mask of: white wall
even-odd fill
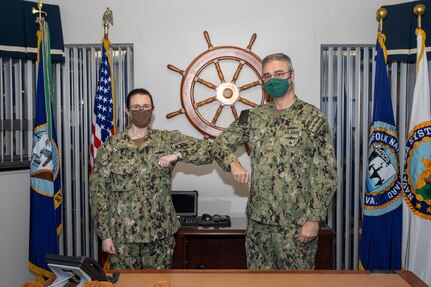
[[[33,278],[27,267],[28,260],[29,230],[29,204],[30,200],[29,187],[29,170],[20,171],[4,172],[0,173],[0,270],[1,286],[20,286],[23,282],[34,279]]]
[[[168,120],[165,115],[180,108],[179,90],[181,81],[180,75],[167,69],[166,65],[170,63],[184,70],[195,57],[208,49],[202,33],[208,31],[214,46],[228,45],[246,47],[253,32],[258,34],[252,51],[261,57],[274,52],[283,52],[291,56],[296,73],[296,90],[298,97],[319,107],[320,79],[320,44],[374,44],[377,27],[375,12],[381,6],[401,2],[396,0],[363,0],[359,1],[331,0],[324,1],[316,0],[293,1],[289,0],[219,0],[215,1],[195,0],[158,0],[154,1],[130,0],[117,1],[111,0],[47,0],[43,2],[60,5],[65,44],[99,43],[103,35],[101,19],[106,7],[113,9],[114,25],[110,30],[110,38],[113,43],[134,43],[135,56],[135,87],[145,87],[155,96],[156,115],[153,128],[170,130],[177,129],[186,134],[196,137],[203,137],[200,133],[194,130],[184,115]],[[173,179],[173,189],[180,190],[197,189],[200,193],[200,212],[218,213],[243,216],[247,197],[247,187],[234,183],[229,175],[220,170],[216,164],[201,167],[185,164],[178,164]],[[0,184],[2,192],[13,198],[0,212],[2,231],[0,245],[2,266],[12,267],[11,256],[3,256],[4,250],[22,259],[14,265],[14,270],[25,270],[21,264],[27,260],[28,214],[23,205],[28,200],[18,200],[22,193],[28,193],[27,181],[14,175],[0,174]],[[5,218],[15,218],[8,214],[9,210],[16,212],[16,223],[7,223]],[[244,164],[249,167],[249,161],[243,151],[238,151]],[[9,242],[2,238],[9,233],[14,234],[15,242]],[[2,183],[12,185],[13,189],[4,189]],[[0,268],[0,272],[5,272],[5,268]]]

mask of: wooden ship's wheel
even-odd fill
[[[208,50],[198,55],[184,71],[170,64],[167,67],[183,76],[180,89],[182,108],[166,115],[168,119],[181,114],[185,114],[194,127],[200,131],[206,139],[217,137],[224,129],[223,123],[218,122],[224,108],[230,109],[233,119],[237,119],[240,112],[240,108],[253,108],[264,103],[267,99],[264,90],[261,75],[261,64],[262,60],[255,54],[251,52],[251,48],[257,36],[253,34],[247,48],[243,48],[231,46],[222,46],[214,47],[211,42],[208,32],[204,31],[204,36],[208,46]],[[236,68],[231,79],[226,81],[226,73],[223,72],[224,69],[223,62],[234,63]],[[214,84],[212,80],[203,79],[209,77],[209,69],[214,65],[217,73],[219,84]],[[249,70],[246,83],[239,85],[237,84],[240,73],[245,69]],[[243,92],[252,89],[258,90],[254,95],[254,100],[247,99]],[[215,114],[206,113],[210,104],[215,110]],[[207,94],[210,96],[206,96],[202,100],[202,94]],[[202,91],[203,86],[208,91]],[[253,78],[250,82],[248,78]],[[218,105],[216,109],[214,105]]]

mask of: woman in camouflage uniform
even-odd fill
[[[97,233],[102,240],[102,250],[110,254],[111,268],[116,269],[166,269],[172,267],[172,257],[175,245],[174,235],[180,226],[171,200],[170,189],[171,174],[174,167],[170,163],[179,159],[197,164],[203,164],[212,162],[207,142],[186,136],[177,131],[165,131],[150,129],[149,126],[154,108],[152,95],[144,89],[135,89],[128,94],[126,102],[126,112],[131,123],[129,128],[109,138],[99,149],[90,181],[90,198],[91,212],[95,221]]]

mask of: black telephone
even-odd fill
[[[206,213],[202,214],[202,220],[205,221],[209,221],[213,220],[213,217],[209,214]]]
[[[199,216],[197,221],[197,225],[199,226],[210,227],[231,227],[231,220],[229,216],[228,215],[224,215],[214,214],[213,216],[209,214],[205,213],[201,215],[203,216]]]
[[[68,256],[53,254],[45,254],[45,258],[48,265],[57,277],[52,286],[66,286],[70,282],[79,283],[80,286],[89,281],[107,281],[114,283],[118,280],[119,274],[118,272],[114,272],[112,277],[106,275],[101,267],[93,258],[80,256],[81,257]]]

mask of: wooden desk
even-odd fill
[[[153,287],[157,282],[164,281],[169,281],[171,287],[214,287],[218,286],[227,287],[264,287],[268,286],[299,287],[308,287],[310,286],[323,287],[346,286],[351,287],[361,287],[365,286],[370,287],[406,287],[410,286],[421,287],[426,287],[427,285],[412,273],[407,271],[401,271],[391,274],[372,274],[365,271],[262,271],[240,270],[155,270],[151,271],[141,270],[126,270],[121,272],[118,282],[113,286],[124,287]]]
[[[184,227],[180,229],[176,235],[176,246],[173,259],[173,269],[199,269],[203,268],[214,269],[246,269],[245,236],[246,218],[232,218],[232,226],[229,228],[222,228]],[[335,234],[332,229],[327,228],[319,230],[319,243],[316,258],[316,269],[321,269],[328,270],[334,268],[334,240]]]

